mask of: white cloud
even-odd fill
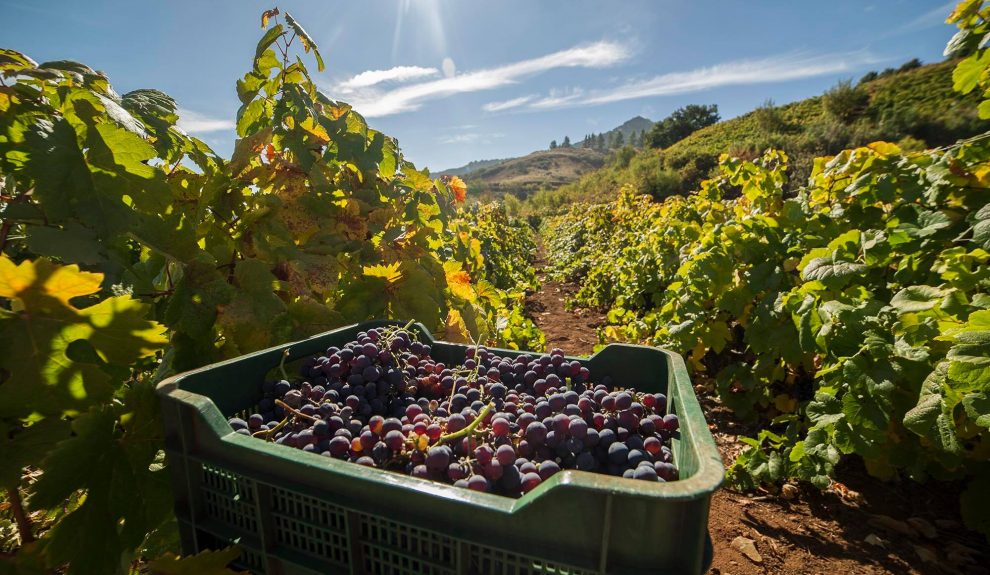
[[[501,111],[521,106],[529,102],[535,98],[535,96],[530,95],[528,96],[523,96],[504,101],[493,102],[487,103],[482,106],[482,109],[487,112],[494,112]]]
[[[578,89],[568,93],[552,92],[546,97],[526,103],[529,109],[551,109],[595,105],[640,98],[668,96],[702,91],[725,86],[782,82],[849,71],[879,61],[865,53],[827,54],[815,56],[801,55],[776,56],[757,60],[739,60],[684,72],[673,72],[659,75],[649,79],[630,81],[613,88],[583,93]]]
[[[207,133],[228,130],[233,130],[235,127],[235,122],[231,120],[210,117],[206,115],[183,108],[178,108],[179,119],[177,123],[180,128],[189,134]]]
[[[564,107],[579,100],[585,91],[578,89],[574,89],[569,91],[555,90],[551,90],[549,95],[529,104],[529,107],[535,109],[552,109]]]
[[[356,91],[350,99],[353,106],[366,117],[380,117],[418,109],[424,102],[457,94],[487,90],[515,83],[523,78],[557,68],[576,67],[598,68],[614,65],[628,58],[630,53],[625,46],[612,42],[603,41],[592,44],[570,48],[539,57],[493,68],[458,74],[452,77],[414,84],[385,91],[370,88]],[[341,91],[339,85],[330,91]]]
[[[476,133],[469,133],[465,134],[459,134],[451,136],[442,137],[438,141],[443,144],[472,143],[479,139],[480,135]]]
[[[472,144],[476,143],[483,144],[491,144],[493,139],[505,137],[503,133],[484,133],[484,134],[473,132],[468,133],[457,134],[441,137],[437,141],[442,144]]]
[[[338,88],[344,91],[368,87],[385,82],[404,82],[437,75],[440,73],[438,69],[415,66],[398,66],[385,70],[371,70],[363,72],[339,84]]]
[[[442,69],[444,77],[449,78],[453,77],[456,73],[456,66],[454,62],[450,57],[445,57],[442,62]]]
[[[957,3],[956,1],[951,1],[928,11],[912,20],[895,29],[895,34],[902,34],[945,25],[945,21],[953,10]]]

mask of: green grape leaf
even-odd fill
[[[241,352],[252,351],[273,345],[285,340],[291,332],[291,320],[287,314],[285,304],[274,292],[279,289],[278,281],[270,271],[268,265],[258,259],[247,259],[237,263],[235,270],[235,289],[231,301],[219,307],[218,324],[226,337],[234,343]]]
[[[217,268],[215,262],[205,255],[184,266],[182,278],[178,280],[165,312],[165,321],[171,328],[186,333],[197,340],[211,336],[217,312],[219,306],[227,303],[234,293],[223,274]]]
[[[267,30],[263,36],[259,41],[256,47],[255,62],[257,67],[257,62],[261,59],[263,55],[278,38],[284,33],[284,27],[280,24],[277,25]]]
[[[943,55],[948,58],[951,58],[966,54],[971,48],[973,41],[972,35],[973,30],[966,28],[957,31],[949,41],[944,50]]]
[[[45,212],[50,220],[60,221],[78,214],[79,204],[92,201],[94,194],[92,177],[78,143],[76,133],[66,120],[60,119],[54,122],[38,121],[25,135],[25,146],[28,156],[25,172],[35,181],[34,194],[44,207]],[[106,226],[98,221],[93,221],[93,225]]]
[[[970,314],[966,325],[962,328],[953,332],[949,336],[956,343],[949,350],[946,356],[951,362],[948,373],[953,380],[970,384],[985,389],[990,389],[990,310],[981,310]]]
[[[142,138],[126,130],[111,124],[105,123],[97,126],[90,134],[87,158],[91,165],[98,170],[93,170],[94,184],[98,192],[108,198],[113,198],[126,195],[142,208],[151,211],[157,210],[164,211],[170,208],[171,194],[161,172],[146,163],[157,156],[153,146]]]
[[[906,413],[903,421],[906,428],[921,436],[929,436],[936,425],[936,421],[942,410],[942,398],[938,389],[930,389],[927,384],[922,393],[916,406]]]
[[[952,347],[946,357],[952,360],[949,370],[949,376],[955,380],[990,389],[990,331],[985,340],[981,344],[958,345]]]
[[[990,249],[990,203],[980,209],[969,218],[973,225],[972,231],[973,241],[985,249]],[[989,99],[980,104],[982,110],[984,104],[990,103]],[[988,112],[990,112],[990,106],[988,106]]]
[[[802,276],[805,280],[814,281],[814,280],[821,281],[827,284],[833,282],[864,273],[868,268],[866,265],[837,259],[834,257],[823,257],[812,259],[802,271]]]
[[[446,311],[443,301],[442,293],[437,287],[435,277],[423,267],[417,263],[403,261],[400,267],[402,279],[397,282],[390,292],[388,299],[390,317],[403,320],[415,319],[432,330],[442,326],[446,317]]]
[[[866,426],[878,430],[886,429],[892,410],[893,397],[896,387],[892,379],[893,374],[888,370],[869,361],[863,356],[858,356],[844,362],[842,371],[843,377],[849,388],[842,398],[843,411],[848,421],[855,426]]]
[[[901,232],[905,233],[912,238],[924,239],[933,236],[941,230],[948,228],[952,225],[952,220],[948,215],[940,211],[926,210],[921,210],[918,214],[916,223],[905,222],[900,224],[896,229]]]
[[[69,262],[92,265],[97,265],[103,262],[107,256],[104,247],[96,234],[92,231],[75,222],[69,221],[61,228],[42,226],[31,227],[26,239],[26,245],[31,252],[56,258]]]
[[[287,311],[292,320],[293,330],[292,334],[293,338],[309,337],[315,334],[324,332],[346,323],[340,312],[308,296],[303,296],[288,304]]]
[[[318,71],[322,72],[325,68],[323,59],[319,52],[316,44],[309,35],[297,21],[287,12],[284,13],[287,23],[297,35],[302,43],[306,52],[312,50],[318,65]]]
[[[37,67],[37,63],[27,56],[21,53],[11,49],[2,48],[0,51],[0,71],[7,72],[15,72],[26,69]]]
[[[101,94],[94,93],[94,95],[104,109],[107,116],[116,122],[119,127],[142,139],[148,136],[143,124],[118,102]]]
[[[845,415],[842,411],[842,404],[841,400],[830,394],[820,392],[815,394],[814,400],[807,405],[807,414],[811,422],[818,427],[823,427],[836,424],[844,419]]]
[[[173,98],[160,91],[152,89],[139,89],[124,94],[121,98],[121,104],[124,108],[133,113],[147,122],[152,119],[156,119],[172,125],[178,120],[178,107]]]
[[[965,410],[968,417],[978,426],[990,429],[990,396],[986,393],[972,393],[964,396],[961,402]]]
[[[238,135],[243,137],[260,133],[265,133],[265,131],[257,132],[261,127],[266,124],[269,104],[266,100],[258,98],[251,101],[241,106],[237,114],[236,127]],[[245,140],[241,140],[235,147],[243,150],[249,154],[248,159],[253,159],[257,154],[258,150],[251,148],[246,148],[239,144]],[[240,163],[237,159],[236,153],[231,162],[236,165]]]
[[[11,430],[0,429],[0,486],[11,486],[19,484],[25,467],[35,464],[54,448],[56,443],[67,438],[70,430],[68,422],[57,418],[46,418],[25,427],[18,426]]]
[[[234,572],[227,569],[227,565],[241,556],[239,547],[233,546],[220,550],[205,550],[195,555],[179,557],[170,553],[149,562],[147,567],[150,575],[184,575],[194,573],[198,575],[229,575]]]
[[[142,542],[146,533],[163,521],[169,515],[169,489],[164,469],[152,470],[156,448],[149,445],[152,440],[161,443],[160,425],[153,415],[156,410],[133,406],[133,417],[152,417],[144,425],[136,427],[126,423],[122,434],[120,421],[112,408],[104,406],[80,415],[73,423],[74,437],[61,441],[42,463],[43,474],[34,485],[34,493],[29,502],[33,510],[60,509],[69,498],[81,490],[86,494],[81,503],[53,527],[47,536],[47,553],[54,563],[72,562],[72,573],[100,575],[114,573]],[[152,387],[148,385],[140,397],[154,397]],[[127,530],[118,530],[120,524],[127,525]]]
[[[954,418],[951,407],[946,404],[941,390],[947,381],[947,365],[944,361],[925,379],[917,405],[906,413],[903,420],[905,427],[915,433],[930,440],[941,450],[949,454],[956,455],[961,453],[963,449],[957,437]]]
[[[897,293],[891,300],[891,305],[901,313],[925,311],[934,308],[947,293],[945,290],[930,286],[920,285],[905,288]]]
[[[971,92],[979,83],[985,71],[990,64],[990,50],[983,50],[979,53],[971,56],[964,59],[958,63],[953,71],[953,88],[958,91],[964,94]]]
[[[67,72],[81,76],[93,76],[98,75],[96,71],[84,64],[73,60],[56,60],[54,61],[47,61],[38,65],[38,67],[44,69],[57,70]]]

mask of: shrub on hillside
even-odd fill
[[[869,95],[863,90],[857,87],[853,87],[849,80],[844,80],[824,93],[822,101],[825,112],[830,116],[844,123],[851,123],[862,115],[866,110],[869,103]]]
[[[654,148],[665,148],[685,138],[697,130],[716,123],[720,120],[717,105],[696,105],[692,104],[676,110],[669,116],[657,123],[647,137],[649,145]]]
[[[786,121],[780,109],[772,99],[767,99],[763,104],[754,110],[753,115],[759,129],[764,134],[770,134],[782,132],[787,128]]]

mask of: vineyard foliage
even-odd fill
[[[463,263],[473,277],[485,278],[477,282],[476,293],[483,298],[490,298],[496,309],[503,312],[496,317],[490,340],[501,346],[514,349],[541,350],[546,349],[546,342],[543,334],[525,313],[524,304],[526,290],[538,290],[539,284],[532,262],[537,249],[534,229],[524,221],[509,216],[503,204],[495,202],[484,204],[473,204],[459,210],[453,225],[460,239],[452,258]]]
[[[883,141],[817,159],[810,180],[794,194],[785,195],[788,158],[784,152],[771,150],[753,162],[722,156],[718,175],[703,182],[696,193],[655,203],[627,188],[610,204],[578,205],[543,221],[554,274],[583,284],[571,304],[608,308],[608,321],[601,338],[663,345],[685,354],[699,381],[710,381],[724,403],[742,417],[769,423],[728,472],[734,483],[748,488],[795,476],[825,488],[842,456],[856,454],[874,476],[968,480],[962,513],[970,524],[990,534],[986,493],[990,479],[990,133],[948,147],[910,153]],[[962,29],[948,49],[957,51],[987,35],[990,10],[977,1],[961,3],[951,17]],[[957,90],[979,89],[990,98],[990,50],[980,47],[959,63],[954,75]]]
[[[238,83],[237,139],[231,158],[223,158],[177,127],[177,106],[169,96],[151,89],[117,95],[104,75],[72,60],[38,63],[11,49],[0,50],[0,465],[7,510],[25,505],[32,514],[18,513],[19,540],[4,538],[3,552],[19,546],[19,552],[0,560],[0,570],[38,574],[66,564],[70,573],[126,573],[137,556],[162,558],[141,568],[155,572],[180,572],[231,557],[176,559],[170,492],[166,481],[154,384],[164,376],[346,324],[373,318],[416,318],[442,337],[516,347],[543,347],[542,335],[522,313],[522,289],[536,280],[527,263],[532,252],[531,230],[490,205],[458,212],[467,190],[458,178],[434,179],[405,160],[394,139],[370,128],[358,112],[318,91],[299,52],[311,53],[321,71],[324,65],[315,43],[290,15],[268,11],[250,69]]]

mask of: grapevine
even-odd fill
[[[170,569],[226,564],[230,552],[175,560],[176,541],[154,385],[169,375],[351,323],[374,318],[415,318],[440,337],[519,347],[542,345],[542,335],[521,312],[530,254],[523,253],[507,276],[478,249],[460,215],[467,189],[458,178],[434,178],[405,159],[395,139],[371,128],[349,105],[319,92],[297,51],[324,67],[318,46],[288,12],[266,11],[261,38],[236,89],[241,105],[236,118],[237,143],[228,159],[179,128],[176,101],[158,90],[140,89],[119,96],[104,74],[72,61],[37,62],[15,50],[0,49],[0,365],[0,425],[4,457],[0,471],[4,491],[45,522],[22,522],[13,562],[85,574],[123,573],[142,556]],[[477,229],[512,234],[523,243],[530,231],[506,220],[483,224],[498,213],[474,214]],[[293,413],[257,437],[271,439],[301,417]]]
[[[869,472],[881,478],[966,479],[971,487],[963,495],[963,515],[972,527],[990,532],[986,522],[990,509],[976,502],[988,481],[986,462],[990,444],[988,317],[990,313],[990,180],[990,148],[984,135],[941,148],[911,153],[883,141],[816,160],[810,180],[793,195],[786,193],[788,156],[774,149],[751,161],[723,156],[717,174],[692,194],[657,203],[623,188],[615,202],[573,206],[543,220],[554,274],[582,281],[573,303],[608,309],[608,325],[601,330],[602,341],[633,341],[665,346],[685,354],[698,382],[706,384],[740,417],[761,422],[765,428],[730,469],[728,477],[739,486],[751,488],[793,477],[827,488],[842,457],[861,457]],[[962,2],[950,18],[962,28],[948,50],[976,50],[957,65],[956,89],[970,90],[984,80],[988,51],[969,41],[986,32],[988,14],[981,1]]]

